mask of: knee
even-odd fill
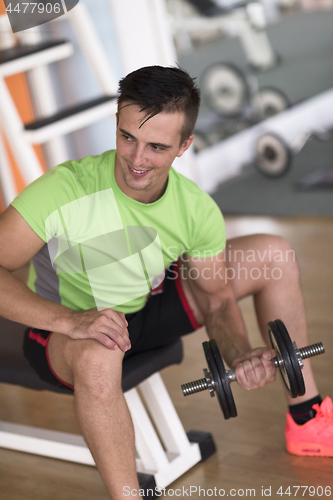
[[[270,262],[276,262],[289,263],[293,264],[296,263],[296,255],[294,250],[286,239],[280,236],[273,235],[269,235],[265,237],[267,240],[266,247],[268,247],[268,255]]]
[[[244,263],[253,264],[264,263],[268,265],[279,264],[296,264],[296,256],[295,252],[287,240],[281,236],[266,234],[255,234],[253,235],[240,237],[228,241],[226,249],[226,258],[227,262],[232,264],[237,263]]]
[[[290,279],[299,279],[299,270],[295,251],[294,250],[286,239],[282,237],[274,235],[262,235],[262,237],[259,241],[258,255],[262,254],[265,264],[269,267],[271,271],[276,270],[274,274],[287,277]]]
[[[95,340],[88,340],[86,341],[78,341],[83,344],[79,346],[75,355],[73,363],[74,385],[74,389],[84,388],[85,393],[94,398],[108,398],[121,390],[122,362],[124,354],[121,349],[113,350],[107,348]]]

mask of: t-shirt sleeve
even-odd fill
[[[58,210],[63,203],[66,196],[71,188],[71,184],[70,179],[71,175],[66,169],[59,166],[52,169],[30,184],[13,200],[11,204],[20,214],[40,238],[47,243],[47,239],[45,223],[49,215]]]
[[[197,219],[193,241],[191,247],[187,253],[190,256],[195,256],[201,258],[208,258],[219,254],[224,250],[226,243],[226,234],[224,218],[220,209],[216,203],[208,194],[204,193],[201,202],[198,207]]]

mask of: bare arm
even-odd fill
[[[12,272],[23,266],[44,246],[44,242],[31,228],[23,218],[13,207],[9,206],[0,216],[0,315],[10,320],[42,329],[59,332],[75,339],[94,338],[107,347],[114,348],[118,346],[125,351],[130,346],[126,321],[122,313],[118,313],[110,309],[103,311],[92,310],[79,312],[73,311],[66,307],[40,297],[27,288]]]
[[[187,276],[197,276],[197,279],[188,279],[192,295],[199,309],[209,336],[217,341],[222,357],[230,367],[236,368],[237,380],[243,388],[250,389],[262,386],[275,379],[275,366],[269,361],[274,355],[274,351],[264,346],[253,350],[250,344],[245,324],[233,289],[232,280],[226,278],[226,268],[223,253],[215,257],[203,259],[189,259],[186,265],[188,272]],[[194,273],[189,270],[194,267],[198,270]]]

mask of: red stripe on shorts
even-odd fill
[[[197,321],[191,308],[188,302],[183,289],[181,281],[180,274],[178,271],[179,267],[179,261],[174,262],[174,268],[173,270],[177,273],[175,283],[178,295],[181,301],[183,307],[188,317],[192,327],[194,328],[194,330],[201,328],[202,324],[201,326]]]
[[[40,333],[36,333],[31,330],[29,332],[29,338],[36,341],[43,346],[46,347],[48,339],[44,339],[41,335]]]
[[[47,339],[46,350],[46,354],[49,367],[51,371],[58,381],[62,383],[64,385],[74,390],[74,387],[66,382],[60,378],[58,376],[54,371],[51,364],[48,351],[48,342],[52,333],[53,332],[51,332]]]
[[[74,387],[61,379],[60,379],[54,371],[51,365],[49,357],[48,348],[48,343],[50,338],[52,334],[52,332],[51,331],[46,339],[42,337],[40,333],[33,332],[32,328],[29,332],[29,338],[36,341],[44,347],[45,347],[45,351],[48,364],[50,369],[52,373],[60,383],[72,389],[74,389]]]

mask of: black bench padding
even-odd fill
[[[64,119],[100,105],[111,101],[115,101],[116,97],[115,95],[106,95],[89,101],[72,106],[66,108],[48,117],[39,119],[33,122],[29,123],[24,126],[25,130],[30,131],[38,130],[48,125],[50,125]]]
[[[44,42],[39,44],[29,45],[25,45],[21,46],[19,45],[6,49],[0,50],[0,65],[31,55],[59,46],[64,45],[70,43],[66,40],[60,40],[58,41]]]
[[[17,385],[36,390],[49,390],[54,392],[70,394],[69,392],[52,386],[41,380],[24,357],[22,349],[23,337],[26,326],[16,323],[0,317],[0,382]],[[183,353],[181,340],[180,339],[166,347],[160,348],[135,355],[125,360],[123,364],[123,371],[122,386],[124,392],[134,387],[151,375],[172,364],[178,364],[182,361]]]
[[[223,6],[216,4],[214,0],[188,0],[188,2],[194,6],[201,15],[208,17],[212,17],[227,14],[238,7],[242,7],[246,5],[253,0],[239,0],[235,1],[233,5],[227,6]]]

